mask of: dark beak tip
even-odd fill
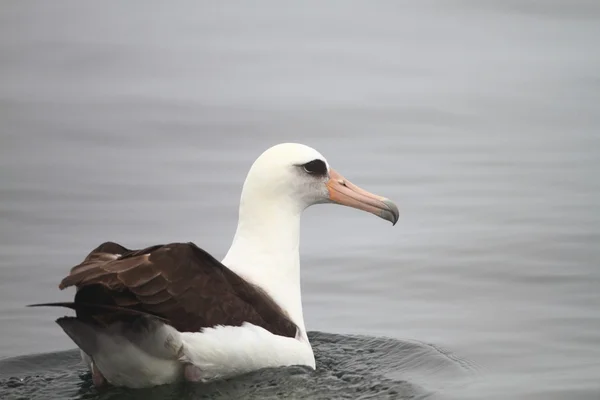
[[[387,207],[386,213],[390,218],[384,218],[391,222],[394,227],[399,219],[399,210],[395,203],[390,200],[386,199],[382,201]]]

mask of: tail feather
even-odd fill
[[[74,317],[62,317],[55,321],[81,350],[108,382],[116,386],[125,386],[135,388],[158,385],[177,381],[181,374],[181,365],[178,361],[178,355],[182,345],[179,333],[173,328],[155,320],[146,321],[142,318],[137,319],[136,323],[132,324],[120,322],[106,326],[102,326],[91,321],[87,321]]]
[[[93,326],[74,317],[63,317],[56,320],[56,322],[81,350],[89,356],[93,355],[98,351],[97,334]]]
[[[123,307],[99,304],[76,302],[55,302],[51,303],[40,303],[27,305],[27,307],[63,307],[72,309],[76,311],[105,311],[123,313],[129,315],[151,317],[160,320],[164,322],[168,322],[168,320],[162,317],[142,311]]]
[[[30,304],[26,306],[29,307],[46,307],[44,306],[53,307],[63,307],[70,308],[75,310],[76,309],[75,304],[74,302],[56,302],[52,303],[44,303]]]

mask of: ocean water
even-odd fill
[[[508,399],[600,399],[600,185],[600,3],[593,1],[447,1],[407,2],[255,2],[251,3],[181,2],[82,3],[78,2],[4,2],[0,11],[0,397],[25,399],[76,398],[216,398],[220,397]],[[192,241],[221,259],[232,241],[241,186],[251,162],[267,147],[290,140],[316,147],[340,173],[363,188],[395,200],[402,214],[397,226],[356,210],[328,205],[309,208],[303,219],[301,251],[304,315],[317,358],[315,373],[298,368],[265,371],[205,386],[184,385],[139,392],[116,389],[97,392],[73,350],[74,345],[54,322],[65,311],[24,308],[29,303],[69,300],[73,292],[57,290],[58,281],[94,247],[109,239],[133,248],[174,241]]]

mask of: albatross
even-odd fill
[[[193,243],[170,243],[132,250],[113,242],[106,242],[96,248],[59,283],[60,290],[75,286],[76,293],[72,302],[34,304],[30,306],[55,306],[73,309],[76,315],[59,318],[56,322],[80,349],[82,358],[91,371],[93,383],[98,386],[106,384],[134,388],[148,387],[182,381],[203,382],[231,377],[264,368],[298,365],[316,369],[315,357],[307,336],[301,302],[299,249],[300,221],[303,210],[314,204],[331,203],[343,205],[368,212],[395,224],[399,216],[398,208],[392,201],[359,188],[330,167],[326,159],[315,149],[302,144],[286,143],[273,146],[260,155],[251,166],[242,188],[237,228],[230,248],[221,262]]]

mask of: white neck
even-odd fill
[[[306,334],[301,303],[299,246],[300,218],[303,208],[289,198],[271,198],[251,195],[257,192],[244,188],[240,204],[238,226],[231,246],[222,263],[246,280],[260,287],[268,293],[283,310],[287,312],[292,321]]]

